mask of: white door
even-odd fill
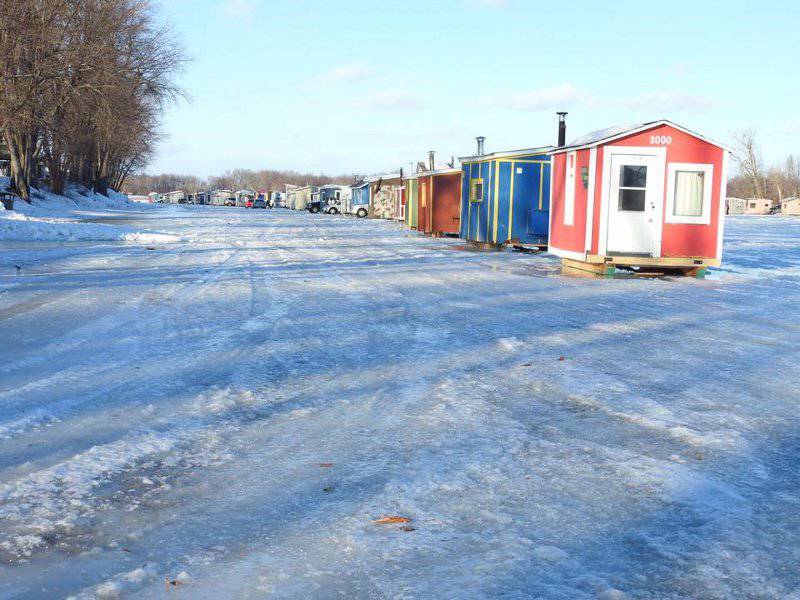
[[[661,205],[663,201],[663,160],[662,156],[631,154],[612,154],[611,158],[607,244],[607,253],[612,254],[637,255],[658,257],[660,253]]]

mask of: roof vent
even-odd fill
[[[486,138],[484,136],[480,136],[476,138],[477,144],[477,155],[480,156],[484,155],[484,147]]]
[[[558,147],[563,147],[566,142],[566,125],[565,118],[568,113],[566,112],[557,112],[558,118]]]

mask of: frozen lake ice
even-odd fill
[[[390,222],[273,211],[195,207],[148,206],[83,215],[87,227],[118,222],[170,235],[119,241],[4,241],[0,251],[0,598],[156,598],[173,589],[188,598],[223,598],[800,598],[800,218],[729,217],[723,266],[705,279],[580,279],[561,276],[555,259],[546,255],[459,252],[459,240],[429,240]],[[383,516],[406,516],[408,524],[375,524]]]

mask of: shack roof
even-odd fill
[[[459,160],[463,163],[468,163],[507,158],[512,158],[521,156],[541,154],[546,154],[552,151],[554,147],[552,145],[532,148],[506,151],[501,151],[487,154],[462,157]]]
[[[461,173],[461,167],[448,167],[450,166],[443,167],[439,166],[433,170],[418,171],[416,175],[419,177],[432,176],[444,175],[449,174]]]
[[[388,174],[378,175],[367,177],[364,181],[368,183],[372,183],[380,181],[380,180],[387,181],[396,179],[400,179],[401,177],[400,173],[396,173],[392,174]]]
[[[725,150],[728,148],[701,135],[666,119],[634,124],[618,125],[594,131],[582,136],[563,146],[552,149],[550,153],[555,154],[573,150],[589,148],[644,131],[663,125],[669,126]]]

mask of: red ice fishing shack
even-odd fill
[[[565,145],[561,134],[558,147],[552,151],[549,252],[561,257],[565,270],[609,274],[618,267],[678,271],[694,275],[702,273],[707,267],[721,265],[728,155],[727,148],[665,119],[637,125],[610,128],[594,132]]]
[[[417,176],[418,206],[418,230],[427,234],[435,236],[450,235],[457,236],[460,229],[461,205],[461,182],[462,172],[460,168],[455,167],[455,162],[444,166],[436,165],[433,152],[429,152],[429,161],[428,170],[418,171]]]

